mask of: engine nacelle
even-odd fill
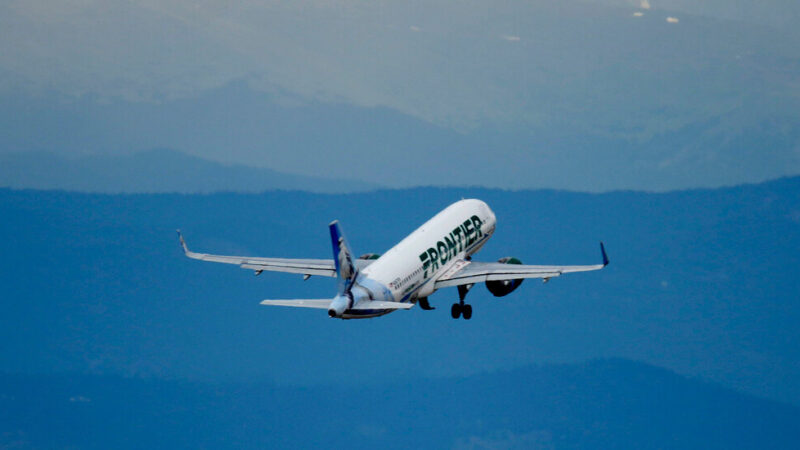
[[[329,307],[328,313],[330,318],[337,318],[341,317],[344,312],[353,304],[351,297],[343,295],[337,295],[332,301]]]
[[[367,253],[362,255],[357,259],[364,260],[374,260],[378,259],[381,255],[380,254],[372,253]]]
[[[485,283],[488,290],[496,297],[502,297],[508,295],[521,285],[524,279],[514,279],[510,280],[486,281]],[[508,264],[514,264],[521,265],[522,263],[519,259],[512,257],[505,257],[498,260],[499,263]]]

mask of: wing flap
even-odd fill
[[[483,270],[480,265],[470,270],[464,269],[450,277],[437,279],[435,283],[435,288],[449,287],[470,284],[475,284],[480,282],[491,281],[509,280],[525,278],[553,278],[561,275],[561,272],[553,271],[521,272],[510,272],[506,271],[500,272],[495,272]]]

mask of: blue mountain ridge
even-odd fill
[[[640,363],[614,359],[567,365],[528,366],[489,374],[432,380],[410,379],[396,383],[371,382],[361,386],[290,387],[264,383],[203,383],[79,375],[24,376],[0,374],[0,445],[12,447],[51,448],[262,448],[266,447],[385,448],[790,448],[800,444],[800,408],[754,398]]]
[[[800,178],[788,178],[758,185],[657,194],[618,192],[596,195],[563,192],[425,188],[343,195],[278,192],[258,194],[162,195],[107,195],[44,191],[0,191],[0,282],[4,309],[0,319],[0,372],[46,375],[68,373],[212,382],[272,382],[288,386],[357,386],[378,379],[388,383],[465,376],[537,364],[575,362],[596,358],[618,357],[644,362],[755,395],[798,404],[800,309],[797,304],[800,237]],[[544,285],[530,279],[509,297],[496,299],[479,285],[468,294],[475,312],[471,322],[451,320],[448,309],[457,296],[454,289],[440,291],[430,299],[436,311],[413,310],[364,321],[330,320],[321,311],[260,307],[263,298],[327,298],[335,292],[334,280],[265,273],[258,277],[236,267],[187,260],[179,249],[174,229],[182,228],[191,248],[201,252],[285,257],[331,257],[326,224],[338,218],[356,253],[383,252],[444,206],[465,196],[485,199],[498,215],[498,231],[477,257],[485,261],[513,255],[530,264],[599,263],[598,240],[604,240],[612,262],[604,271],[560,277]]]
[[[88,155],[76,157],[63,157],[52,153],[40,152],[0,154],[0,186],[18,189],[56,189],[81,192],[118,193],[193,193],[225,192],[260,192],[268,190],[301,190],[311,192],[337,193],[372,190],[378,186],[363,182],[331,178],[315,177],[284,173],[264,168],[222,164],[168,149],[154,149],[125,155]]]
[[[363,107],[342,102],[305,100],[279,89],[270,93],[257,90],[248,79],[239,79],[189,98],[150,102],[130,102],[87,95],[77,97],[52,93],[29,96],[23,88],[12,94],[0,93],[0,153],[31,153],[118,155],[141,149],[170,148],[208,159],[326,178],[344,178],[349,183],[391,187],[472,185],[525,189],[547,187],[585,191],[602,191],[631,188],[662,191],[690,187],[710,187],[762,181],[800,172],[795,149],[800,141],[796,117],[797,99],[776,87],[800,72],[796,57],[751,55],[739,60],[736,55],[749,45],[704,32],[678,45],[673,31],[652,23],[664,36],[651,37],[644,21],[635,27],[651,42],[677,45],[673,50],[657,46],[662,55],[641,51],[651,64],[625,50],[639,38],[621,33],[609,49],[622,54],[600,60],[633,59],[634,71],[615,64],[601,70],[567,66],[537,89],[519,77],[532,111],[524,114],[502,113],[510,117],[546,117],[543,124],[480,122],[480,126],[460,131],[385,107]],[[115,185],[96,173],[104,192],[160,192],[165,185],[178,192],[251,191],[253,171],[243,170],[234,178],[225,167],[207,174],[219,183],[202,184],[179,171],[156,177],[125,172],[124,167],[112,170],[120,178]],[[87,184],[81,177],[69,177],[69,171],[49,171],[48,176],[68,183],[54,186],[47,177],[32,178],[40,172],[3,174],[0,157],[0,178],[27,183],[6,186],[71,189]],[[673,71],[684,63],[671,61],[689,47],[700,52],[686,68],[699,65],[714,72],[704,77],[693,71],[679,75]],[[720,51],[696,49],[696,44],[713,38],[726,48]],[[586,58],[558,58],[558,62],[596,60],[596,53],[589,51]],[[465,46],[464,61],[475,62],[473,45]],[[155,159],[147,169],[158,174],[166,174],[151,165],[169,164],[169,157],[162,163]],[[590,78],[576,84],[563,81],[576,74]],[[769,32],[762,38],[773,48],[779,41]],[[543,60],[533,57],[530,70],[538,71]],[[509,90],[509,102],[516,103],[521,93]],[[556,30],[574,39],[576,33],[560,26]],[[672,103],[673,94],[684,98],[681,106]],[[574,12],[586,21],[583,5]],[[464,74],[482,72],[472,67],[463,69]],[[627,13],[614,21],[631,22]],[[575,50],[587,51],[584,44],[575,43]],[[560,22],[554,18],[541,25]]]

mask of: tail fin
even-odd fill
[[[357,272],[349,246],[344,236],[339,227],[338,221],[333,221],[329,226],[332,244],[333,256],[337,275],[340,281],[340,294],[348,290],[356,276]]]

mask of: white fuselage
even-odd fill
[[[434,292],[435,280],[451,270],[456,270],[465,264],[466,258],[479,250],[495,231],[496,219],[494,214],[485,202],[475,199],[467,199],[456,202],[444,209],[360,272],[353,289],[359,298],[395,302],[416,302],[417,298],[426,297]],[[394,311],[390,309],[347,310],[341,318],[365,318],[378,316]]]

